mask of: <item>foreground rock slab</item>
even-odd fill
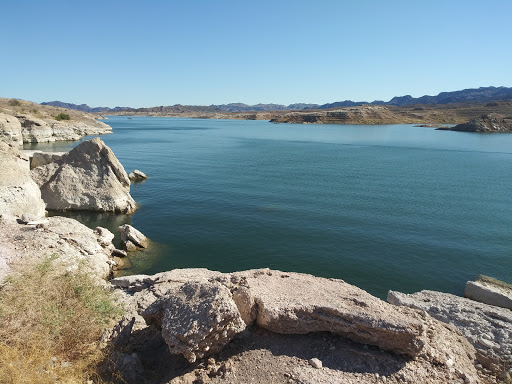
[[[79,210],[130,213],[136,210],[136,204],[129,192],[130,188],[130,181],[123,167],[111,150],[101,139],[96,138],[91,140],[83,142],[72,150],[59,161],[35,168],[30,172],[40,187],[42,196],[49,210]]]
[[[422,320],[412,315],[398,312],[394,307],[360,289],[341,280],[320,278],[309,275],[266,270],[232,274],[239,279],[241,285],[234,292],[245,291],[254,299],[247,305],[241,305],[243,311],[256,313],[254,321],[260,326],[277,333],[290,334],[302,334],[321,331],[330,331],[361,343],[376,345],[384,349],[415,356],[420,353],[426,343],[423,337],[426,329]]]
[[[327,331],[365,345],[370,345],[405,356],[409,359],[422,359],[426,365],[443,366],[459,380],[478,381],[474,363],[476,352],[466,339],[453,327],[442,323],[423,312],[408,308],[396,307],[372,296],[366,292],[341,280],[320,278],[309,275],[262,269],[227,274],[201,269],[184,269],[166,272],[151,276],[141,275],[117,278],[112,281],[113,286],[123,287],[128,311],[144,317],[147,322],[161,328],[162,335],[172,353],[181,353],[190,361],[222,350],[231,339],[248,327],[264,328],[275,333],[290,334],[304,334]],[[222,308],[221,315],[213,315],[212,308]]]
[[[512,367],[512,311],[445,293],[425,290],[414,294],[408,294],[392,291],[388,292],[388,301],[394,304],[424,310],[437,319],[446,323],[453,324],[473,345],[477,349],[479,362],[498,374],[508,368]]]

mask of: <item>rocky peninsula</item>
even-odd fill
[[[112,133],[112,128],[106,124],[97,120],[99,116],[74,110],[64,109],[51,106],[43,106],[38,104],[23,100],[0,98],[0,138],[15,144],[63,141],[69,141],[78,140],[84,136],[89,135],[96,135]]]
[[[42,261],[50,263],[52,270],[63,270],[63,278],[85,270],[98,285],[114,292],[125,316],[118,315],[115,326],[107,328],[95,347],[105,351],[105,361],[98,366],[97,374],[108,380],[131,383],[238,383],[245,382],[278,383],[507,383],[511,381],[512,355],[511,345],[512,319],[510,309],[436,292],[422,292],[410,295],[390,291],[387,303],[339,279],[328,279],[305,274],[264,269],[225,273],[201,269],[177,269],[157,274],[120,277],[109,280],[116,262],[114,257],[125,253],[113,244],[114,234],[103,228],[90,229],[74,220],[57,216],[45,218],[45,209],[62,210],[75,209],[132,213],[136,205],[129,194],[130,178],[111,150],[98,138],[82,143],[69,153],[33,161],[19,150],[19,141],[30,141],[33,137],[59,137],[54,129],[50,135],[42,124],[23,135],[22,118],[6,115],[0,128],[0,234],[3,239],[0,250],[0,295],[11,286],[8,276],[14,276]],[[120,229],[126,251],[147,246],[147,241],[140,232],[123,225]],[[42,369],[48,377],[56,369],[53,365]],[[60,373],[73,367],[73,363],[59,365]],[[374,109],[367,111],[370,119]]]
[[[494,113],[482,115],[478,118],[472,119],[468,122],[454,126],[449,130],[456,131],[479,132],[487,133],[496,132],[501,133],[512,132],[512,118],[501,115]]]

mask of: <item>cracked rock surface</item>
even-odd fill
[[[474,365],[476,352],[469,342],[452,326],[440,322],[424,312],[409,308],[394,306],[370,295],[366,292],[341,280],[320,278],[304,274],[283,272],[266,269],[229,273],[223,273],[200,269],[183,269],[166,272],[151,276],[141,275],[116,278],[111,281],[113,285],[123,289],[126,306],[138,319],[135,329],[142,333],[148,324],[159,329],[169,351],[174,354],[180,353],[190,362],[220,353],[229,345],[231,340],[243,340],[245,333],[255,329],[265,329],[272,334],[292,334],[301,335],[329,332],[358,345],[367,345],[400,359],[403,367],[416,365],[420,373],[441,370],[444,381],[430,381],[426,379],[421,382],[454,382],[458,380],[475,383],[480,381]],[[325,383],[337,376],[332,372],[333,377],[327,374]]]

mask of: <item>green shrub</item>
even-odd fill
[[[69,114],[64,113],[60,113],[60,114],[55,117],[55,118],[57,121],[66,120],[70,120],[70,118]]]
[[[21,104],[21,102],[19,100],[15,99],[10,99],[9,104],[11,106],[20,106]]]

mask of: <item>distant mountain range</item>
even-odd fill
[[[184,106],[179,104],[172,106],[164,106],[148,108],[139,108],[117,107],[113,108],[103,107],[98,107],[92,108],[85,104],[79,105],[57,101],[40,103],[43,105],[49,105],[95,113],[128,111],[131,112],[169,112],[178,113],[182,111],[211,112],[237,112],[260,111],[296,110],[313,109],[328,109],[342,107],[351,107],[361,105],[380,105],[405,106],[417,104],[440,104],[463,103],[484,103],[492,101],[507,100],[512,100],[512,87],[494,87],[482,87],[475,89],[468,89],[457,91],[440,93],[436,96],[430,96],[426,95],[421,97],[415,98],[409,95],[394,97],[389,102],[379,101],[368,102],[364,101],[356,102],[348,100],[325,104],[321,105],[317,104],[299,103],[287,105],[273,104],[265,104],[249,105],[241,103],[235,103],[205,106]]]
[[[130,108],[124,107],[117,107],[113,108],[105,107],[90,107],[86,104],[80,104],[80,105],[69,103],[58,101],[52,101],[50,102],[43,102],[39,104],[43,105],[47,105],[64,108],[77,110],[90,113],[113,112],[121,111]]]

